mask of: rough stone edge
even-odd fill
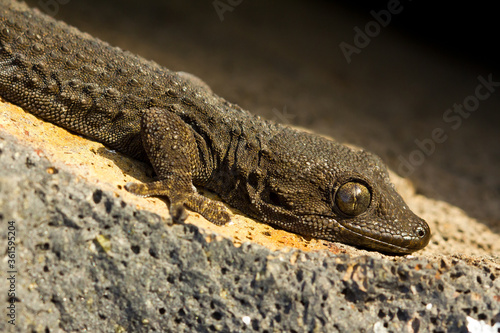
[[[279,329],[301,331],[415,331],[466,331],[467,316],[477,320],[486,319],[489,326],[500,320],[500,283],[498,273],[485,266],[474,267],[461,260],[442,259],[439,263],[420,258],[394,258],[352,257],[327,253],[273,252],[261,246],[248,244],[236,249],[230,241],[201,233],[197,227],[190,225],[169,226],[158,215],[128,207],[110,193],[101,191],[94,186],[78,180],[64,170],[54,170],[47,160],[28,148],[17,145],[14,138],[2,135],[0,139],[0,164],[5,173],[0,179],[0,196],[3,229],[10,216],[31,216],[24,230],[26,238],[17,245],[17,253],[31,260],[19,261],[19,330],[65,332],[87,329],[111,329],[115,331],[191,331],[246,331]],[[22,201],[34,194],[49,210],[29,211],[34,204]],[[137,239],[139,231],[150,236],[148,247],[135,257],[134,243],[144,250],[145,242]],[[157,265],[177,276],[171,281],[154,270]],[[79,212],[72,210],[71,201],[86,212],[87,219],[75,219]],[[86,283],[94,287],[82,296],[77,286]],[[22,183],[28,180],[40,180],[24,190]],[[96,276],[97,281],[86,281],[85,276],[89,271]],[[1,331],[12,331],[4,319],[0,324]],[[6,285],[1,284],[0,295],[6,295]],[[54,191],[51,195],[43,188],[49,184]],[[4,249],[6,240],[4,231],[0,240]],[[95,260],[93,266],[82,260]]]

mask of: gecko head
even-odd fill
[[[268,171],[267,182],[260,193],[260,212],[268,222],[300,234],[333,241],[337,241],[363,248],[393,254],[407,254],[421,249],[427,245],[431,234],[427,223],[412,212],[390,182],[387,170],[379,157],[365,151],[352,149],[327,139],[308,134],[307,138],[288,142],[301,142],[292,154],[284,153],[276,158],[283,160],[273,164],[283,166]]]
[[[370,249],[393,254],[407,254],[421,249],[427,245],[431,234],[427,223],[412,212],[386,177],[378,178],[384,182],[371,181],[363,175],[355,175],[339,181],[332,192],[332,205],[335,218],[329,218],[325,215],[316,215],[317,220],[323,220],[323,225],[331,226],[335,231],[336,237],[343,242]]]

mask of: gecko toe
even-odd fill
[[[130,182],[125,185],[125,189],[129,192],[138,196],[145,197],[147,197],[148,196],[145,188],[143,184],[131,182]]]
[[[170,206],[170,212],[173,222],[179,224],[183,223],[187,218],[187,213],[185,207],[181,204],[174,204]]]

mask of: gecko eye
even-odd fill
[[[361,183],[355,182],[347,182],[340,187],[337,191],[335,195],[335,203],[340,211],[345,214],[351,216],[356,216],[361,214],[366,211],[371,201],[371,194],[367,187]]]

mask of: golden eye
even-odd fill
[[[337,191],[335,195],[335,203],[340,211],[345,214],[351,216],[356,216],[361,214],[366,211],[370,204],[371,200],[371,194],[367,187],[361,183],[355,182],[347,182],[340,187]]]

